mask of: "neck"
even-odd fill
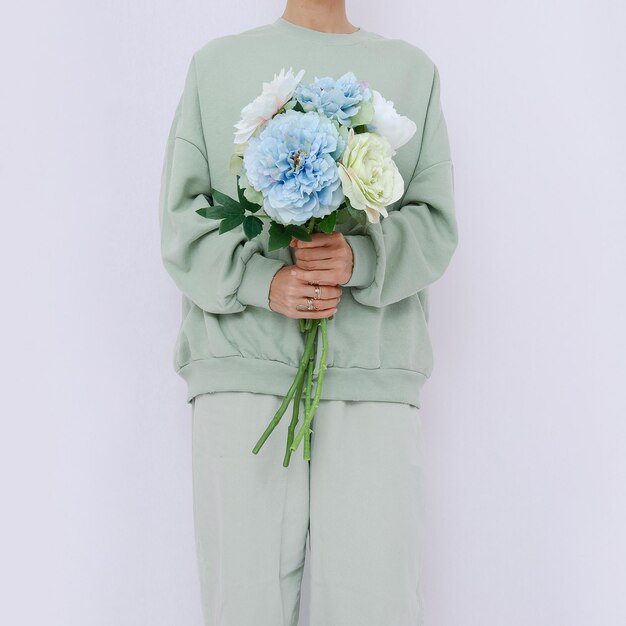
[[[288,21],[304,27],[323,32],[332,33],[353,33],[359,29],[348,21],[345,8],[345,0],[287,0],[287,4],[281,17]]]

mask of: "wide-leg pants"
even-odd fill
[[[423,447],[420,409],[409,404],[372,401],[321,400],[312,424],[311,461],[303,460],[303,440],[286,468],[283,463],[292,404],[256,456],[251,451],[283,400],[280,396],[240,391],[207,393],[196,396],[192,405],[193,433],[192,437],[194,524],[205,626],[297,626],[307,537],[310,550],[310,613],[300,621],[311,626],[423,626],[421,571],[423,505]],[[302,399],[299,426],[305,413]]]

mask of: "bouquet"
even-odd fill
[[[288,247],[294,239],[312,241],[311,232],[332,233],[337,225],[352,216],[359,224],[376,223],[388,214],[385,207],[402,198],[404,182],[393,159],[397,149],[411,139],[416,130],[415,122],[395,111],[394,104],[349,71],[339,78],[321,77],[308,84],[302,83],[303,69],[296,75],[282,68],[272,81],[262,83],[262,93],[242,109],[240,119],[235,126],[234,148],[230,162],[230,170],[237,179],[237,200],[213,188],[211,206],[198,209],[197,213],[205,218],[221,220],[219,234],[241,226],[247,238],[251,240],[263,231],[264,220],[269,221],[269,250]],[[286,411],[290,403],[294,402],[283,464],[287,468],[292,454],[303,440],[303,457],[310,461],[310,439],[313,419],[319,403],[325,374],[328,346],[327,323],[327,319],[298,319],[304,338],[304,348],[296,375],[280,406],[251,452],[257,454]],[[313,389],[317,333],[321,331],[322,351],[319,369]],[[305,413],[298,432],[299,411],[303,390],[305,394]]]

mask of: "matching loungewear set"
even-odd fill
[[[193,422],[193,507],[204,618],[206,626],[297,626],[307,539],[311,548],[309,626],[424,626],[421,580],[424,460],[419,392],[433,369],[433,353],[428,331],[428,287],[443,275],[457,246],[453,171],[437,67],[423,50],[405,41],[361,29],[351,34],[323,33],[278,18],[275,22],[209,41],[193,55],[168,138],[163,168],[159,218],[163,264],[182,293],[182,321],[174,352],[173,368],[186,381]],[[281,266],[296,263],[293,247],[267,251],[268,231],[249,241],[240,227],[219,235],[219,221],[201,217],[195,210],[208,205],[213,188],[236,198],[236,178],[230,170],[234,128],[242,110],[281,69],[305,70],[304,81],[352,72],[393,103],[397,112],[416,122],[417,132],[393,157],[405,183],[405,193],[379,222],[362,225],[352,219],[337,225],[353,250],[354,268],[333,319],[328,321],[329,349],[322,397],[312,425],[311,461],[303,460],[302,443],[285,468],[283,463],[291,406],[256,456],[251,451],[293,382],[304,345],[298,321],[270,310],[268,296],[272,279]],[[318,345],[314,375],[318,374],[321,350]]]

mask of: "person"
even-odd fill
[[[192,411],[193,512],[203,613],[206,626],[292,626],[298,623],[307,539],[310,553],[309,625],[315,626],[414,626],[424,624],[422,576],[424,458],[420,393],[433,368],[433,352],[428,330],[429,287],[445,273],[458,243],[451,154],[442,106],[439,69],[429,55],[416,45],[353,26],[347,19],[344,2],[288,0],[283,14],[271,23],[210,40],[193,54],[167,142],[160,200],[161,251],[164,267],[182,293],[182,321],[174,352],[174,368],[186,383]],[[234,130],[244,106],[259,94],[262,84],[288,67],[304,70],[306,82],[325,76],[338,77],[349,70],[394,104],[396,111],[416,122],[416,132],[393,156],[404,181],[403,195],[377,223],[341,222],[333,233],[314,233],[311,241],[293,240],[291,246],[269,251],[267,231],[249,240],[241,227],[219,234],[219,221],[202,217],[195,211],[208,205],[214,189],[237,198],[236,179],[230,169]],[[322,395],[312,426],[310,461],[295,451],[287,468],[282,463],[290,418],[285,415],[257,455],[251,451],[293,382],[304,344],[299,319],[327,319],[329,349]],[[322,350],[317,349],[314,376],[318,375]]]

